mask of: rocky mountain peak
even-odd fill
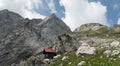
[[[19,15],[18,14],[13,12],[6,9],[2,10],[0,12],[0,39],[4,37],[8,34],[14,30],[18,28],[24,24],[24,20],[23,22],[24,18],[23,18]]]
[[[59,18],[54,14],[53,14],[42,20],[43,19],[31,19],[33,20],[23,18],[19,15],[15,13],[5,9],[5,10],[0,11],[0,66],[10,66],[10,64],[19,62],[19,61],[27,58],[36,53],[41,52],[44,48],[48,47],[52,47],[53,45],[53,44],[55,37],[56,37],[62,34],[71,32],[70,28]]]
[[[54,12],[53,14],[52,14],[44,19],[46,22],[48,20],[59,19],[55,14]]]
[[[16,19],[14,18],[19,19],[17,18],[22,19],[23,19],[21,16],[16,13],[13,12],[6,9],[2,10],[0,12],[0,18],[1,18],[5,19],[3,18],[11,19]]]
[[[49,17],[53,18],[57,17],[55,13],[54,13],[49,16]]]
[[[1,10],[0,12],[9,12],[8,9],[3,9],[5,10]]]
[[[49,16],[44,19],[43,20],[42,22],[38,24],[38,27],[41,28],[37,31],[41,31],[41,37],[47,37],[47,39],[49,35],[49,37],[53,36],[51,37],[59,35],[66,33],[71,32],[70,28],[59,18],[54,14],[53,14]]]
[[[114,27],[120,27],[120,24],[116,24],[114,25],[112,26]]]
[[[97,23],[87,23],[89,24],[84,24],[79,27],[75,29],[75,32],[86,31],[94,31],[98,30],[102,28],[107,28],[107,26]]]
[[[113,66],[114,64],[119,63],[120,53],[120,29],[120,25],[118,25],[111,27],[110,28],[101,24],[95,23],[91,23],[82,25],[75,30],[75,32],[71,32],[70,28],[59,18],[54,14],[53,14],[49,16],[44,19],[33,19],[31,20],[27,18],[23,18],[19,15],[6,9],[1,11],[0,12],[0,66],[49,66],[50,63],[50,66],[70,66],[71,63],[71,66],[81,66],[81,64],[86,64],[86,66],[92,65],[93,66],[100,66],[100,64],[104,66],[107,64],[111,65],[112,62]],[[43,53],[42,54],[43,49],[47,48],[50,47],[56,51],[58,55],[54,57],[54,59],[52,60],[57,60],[59,61],[52,61],[48,59],[45,59]],[[105,62],[103,61],[107,61],[110,60],[109,62]],[[120,64],[116,65],[115,66],[119,66]],[[59,56],[61,58],[56,58]],[[98,63],[97,61],[99,60],[100,62]],[[88,60],[83,60],[86,59]],[[92,57],[92,61],[91,59]]]

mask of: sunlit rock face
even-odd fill
[[[36,53],[41,51],[45,48],[47,47],[51,47],[53,45],[54,37],[55,37],[62,34],[71,32],[70,28],[66,25],[63,21],[53,14],[50,16],[42,20],[43,19],[33,19],[31,20],[27,18],[26,19],[15,13],[7,10],[3,10],[1,11],[0,12],[0,40],[1,38],[0,43],[0,66],[9,66],[10,64],[20,62],[18,61],[23,60],[31,56]]]
[[[74,32],[78,32],[89,31],[94,31],[98,30],[102,28],[106,28],[108,27],[98,23],[89,23],[87,24],[81,25],[80,27],[76,28]]]

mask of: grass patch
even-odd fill
[[[86,32],[88,37],[93,37],[106,38],[119,38],[120,34],[120,31],[117,32],[112,29],[104,28],[102,28],[96,31],[88,31]]]
[[[55,63],[51,64],[51,66],[57,66],[61,64],[63,64],[63,66],[75,66],[81,61],[85,61],[86,63],[86,64],[82,66],[120,66],[120,58],[117,57],[119,56],[105,57],[107,56],[103,55],[103,51],[105,50],[100,50],[102,51],[98,51],[97,50],[96,55],[85,55],[84,57],[82,56],[77,57],[75,54],[75,52],[71,52],[60,57],[61,58],[56,59]],[[65,56],[68,56],[68,58],[62,61],[61,59]],[[71,64],[68,63],[71,62]]]

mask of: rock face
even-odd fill
[[[43,62],[43,58],[42,60],[40,55],[38,56],[32,56],[29,58],[25,60],[20,61],[18,64],[13,63],[13,64],[10,65],[13,66],[49,66]]]
[[[0,39],[4,37],[14,30],[17,29],[18,29],[24,25],[24,20],[23,22],[24,19],[19,15],[15,13],[11,12],[7,10],[3,10],[1,11],[0,12]]]
[[[25,19],[23,18],[19,15],[10,11],[6,10],[2,10],[1,12],[0,10],[0,40],[1,38],[0,43],[0,66],[8,66],[12,64],[13,63],[17,63],[21,60],[23,60],[38,52],[42,51],[43,49],[44,48],[53,46],[53,44],[54,38],[62,34],[71,32],[71,31],[67,25],[65,25],[65,23],[54,15],[54,14],[42,20],[43,19],[35,19],[29,20],[31,19]]]
[[[101,24],[95,23],[88,23],[90,24],[86,24],[79,26],[81,27],[76,28],[74,32],[79,32],[90,31],[94,31],[98,30],[102,28],[104,28],[108,27]]]
[[[74,32],[71,32],[70,28],[60,19],[54,14],[50,15],[51,16],[44,18],[46,19],[33,19],[31,20],[27,18],[24,18],[17,14],[7,10],[4,10],[0,11],[0,66],[49,66],[43,61],[44,57],[45,56],[41,54],[41,51],[45,48],[51,47],[52,48],[59,54],[62,56],[61,54],[67,53],[76,52],[76,56],[85,55],[87,56],[81,56],[84,57],[93,55],[92,56],[99,54],[104,54],[108,57],[113,56],[119,56],[120,54],[120,40],[119,35],[120,37],[119,30],[119,26],[118,26],[111,28],[105,26],[97,23],[91,23],[83,25],[75,30]],[[77,65],[79,66],[89,63],[86,61],[82,61]],[[61,61],[65,61],[67,59],[63,57],[64,60]],[[67,64],[71,64],[74,62],[70,62]],[[64,63],[62,63],[58,65],[64,65]],[[70,60],[70,56],[66,56],[69,58]],[[99,56],[102,57],[104,56]]]
[[[70,32],[70,28],[68,27],[67,26],[62,20],[55,16],[57,15],[53,14],[52,15],[46,18],[40,23],[36,26],[38,26],[38,29],[35,29],[40,32],[42,38],[49,38],[53,37],[57,35],[60,35],[65,33]]]
[[[71,35],[67,34],[63,34],[63,35],[58,36],[54,42],[53,50],[54,48],[58,54],[62,54],[66,52],[75,51],[79,48],[80,45],[75,38],[74,39]]]

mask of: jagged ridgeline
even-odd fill
[[[73,33],[70,29],[63,21],[54,14],[51,15],[43,19],[32,19],[24,18],[18,14],[15,13],[5,9],[0,11],[0,66],[82,66],[119,66],[120,64],[120,38],[120,25],[115,25],[112,27],[108,27],[104,25],[96,23],[90,23],[82,25],[74,30]],[[54,54],[58,54],[52,60],[50,59],[45,59],[45,56],[47,55],[42,55],[52,50],[53,53],[54,50]],[[42,53],[43,49],[45,50],[44,53]]]
[[[13,63],[19,63],[19,61],[23,60],[33,55],[38,52],[41,52],[44,48],[48,47],[52,47],[54,43],[53,43],[56,36],[58,36],[66,33],[70,33],[71,31],[69,27],[60,19],[54,14],[53,14],[49,16],[44,19],[35,19],[29,20],[31,19],[21,17],[19,14],[15,13],[5,9],[6,10],[1,10],[0,13],[0,66],[9,66]]]

